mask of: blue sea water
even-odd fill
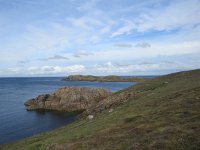
[[[24,106],[24,102],[29,99],[38,96],[39,94],[52,93],[57,89],[64,86],[79,86],[97,88],[104,88],[109,89],[113,91],[117,91],[135,84],[137,84],[132,82],[98,82],[76,81],[62,81],[60,77],[41,77],[37,78],[0,78],[0,144],[6,143],[18,140],[27,137],[47,131],[63,126],[67,124],[71,123],[76,120],[76,116],[70,116],[66,113],[50,112],[46,112],[26,111]]]

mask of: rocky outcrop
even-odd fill
[[[105,98],[100,101],[95,105],[93,105],[85,110],[81,115],[82,117],[86,117],[88,115],[99,113],[106,109],[111,109],[109,110],[113,111],[112,108],[114,108],[122,104],[127,102],[130,98],[134,98],[138,97],[138,93],[136,92],[131,91],[127,89],[126,91],[114,93],[111,95]]]
[[[63,111],[68,112],[79,111],[83,111],[91,107],[96,105],[98,103],[103,99],[111,95],[111,92],[109,90],[101,89],[94,89],[83,87],[65,87],[59,89],[55,92],[52,94],[48,94],[40,95],[37,97],[33,99],[31,99],[24,103],[24,106],[25,104],[27,110],[35,110],[39,109],[52,110]]]
[[[69,81],[91,81],[106,82],[142,82],[147,80],[147,78],[130,77],[127,78],[118,76],[111,75],[109,76],[100,76],[84,75],[71,75],[67,77],[62,80]]]

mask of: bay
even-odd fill
[[[61,87],[68,86],[76,86],[96,88],[104,88],[109,89],[112,91],[117,91],[126,88],[137,83],[132,82],[98,82],[76,81],[62,81],[62,77],[38,77],[30,78],[32,77],[26,78],[0,78],[0,144],[6,143],[14,141],[54,129],[71,123],[77,119],[76,115],[68,115],[68,113],[48,112],[26,111],[24,106],[24,102],[31,98],[38,96],[40,94],[51,93]]]

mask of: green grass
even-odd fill
[[[81,119],[71,124],[61,128],[42,134],[16,142],[5,145],[1,145],[0,149],[4,150],[25,150],[34,149],[42,150],[47,148],[52,149],[71,149],[69,150],[78,149],[76,150],[83,149],[87,150],[92,149],[118,149],[122,150],[135,149],[188,149],[194,150],[199,149],[200,145],[200,70],[193,71],[174,74],[150,80],[145,82],[118,92],[115,95],[122,93],[130,94],[129,101],[119,106],[114,108],[114,111],[110,113],[106,110],[99,114],[96,114],[94,120]],[[133,97],[132,93],[136,93]]]

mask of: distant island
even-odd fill
[[[93,81],[104,82],[143,82],[147,80],[148,80],[148,78],[132,77],[125,77],[113,75],[105,76],[101,76],[85,75],[71,75],[67,77],[62,80],[69,81],[88,81],[95,82]]]

